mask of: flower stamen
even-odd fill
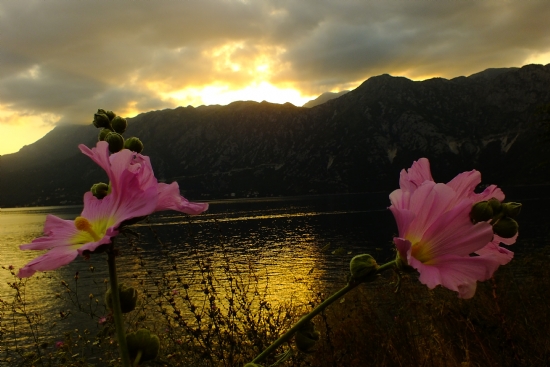
[[[86,218],[78,216],[74,221],[76,229],[86,232],[92,236],[92,237],[95,241],[99,241],[101,238],[93,229],[91,224]]]

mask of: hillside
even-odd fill
[[[550,101],[550,65],[528,65],[521,68],[492,69],[469,76],[450,79],[436,78],[417,82],[401,77],[383,75],[370,78],[353,91],[312,108],[253,102],[235,102],[225,106],[180,107],[172,110],[153,111],[131,118],[126,136],[139,136],[145,144],[144,154],[150,155],[158,178],[169,182],[177,179],[186,196],[192,199],[235,197],[376,191],[391,191],[397,187],[399,171],[424,155],[431,160],[436,181],[449,180],[458,172],[475,168],[482,171],[484,182],[505,185],[548,183],[547,166],[550,156],[542,122],[547,116],[536,112]],[[59,126],[42,139],[18,152],[0,157],[0,207],[79,203],[85,190],[98,181],[106,181],[103,173],[76,148],[79,143],[95,144],[97,130],[90,126]]]

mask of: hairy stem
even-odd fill
[[[117,337],[122,365],[124,367],[132,367],[130,360],[126,340],[125,330],[122,315],[118,283],[116,268],[114,248],[114,244],[107,252],[108,254],[108,262],[111,294],[113,318],[114,318]]]
[[[308,314],[303,317],[290,329],[267,348],[252,361],[252,363],[258,363],[264,360],[268,355],[290,339],[294,334],[297,331],[304,325],[308,323],[314,317],[335,301],[362,283],[363,282],[351,280],[348,284],[321,303]],[[394,260],[379,267],[376,272],[378,274],[384,271],[395,267],[396,261]]]

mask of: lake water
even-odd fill
[[[117,262],[121,281],[133,284],[140,281],[150,285],[162,278],[162,274],[174,275],[174,262],[184,282],[194,283],[200,270],[196,260],[212,259],[214,265],[223,263],[224,248],[233,263],[242,267],[252,264],[260,276],[260,289],[267,289],[267,300],[272,303],[306,303],[314,289],[344,285],[350,259],[357,254],[371,253],[381,264],[395,257],[391,240],[397,229],[390,211],[386,209],[389,203],[388,193],[374,193],[286,198],[241,199],[210,202],[210,208],[206,213],[193,217],[171,212],[158,213],[131,228],[141,236],[137,244],[145,266],[140,266],[136,254],[125,240],[118,244],[120,252]],[[26,295],[29,311],[38,313],[52,319],[59,318],[59,312],[77,312],[55,296],[65,290],[60,281],[64,280],[75,290],[75,275],[78,271],[78,289],[80,302],[86,303],[89,295],[101,301],[96,312],[100,313],[108,274],[105,254],[93,254],[89,259],[79,258],[61,269],[33,276],[28,282]],[[0,212],[0,265],[19,268],[37,255],[37,251],[20,251],[18,246],[41,236],[46,214],[51,213],[66,219],[74,219],[82,209],[77,206],[65,207],[22,208],[4,209]],[[523,201],[524,207],[520,219],[520,239],[513,249],[517,254],[548,243],[550,215],[547,209],[549,201],[548,197],[541,199],[530,189],[516,189],[509,200]],[[0,298],[8,299],[14,291],[6,284],[13,281],[8,271],[0,269]],[[98,321],[81,318],[75,320],[70,326],[89,327]]]

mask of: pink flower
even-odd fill
[[[177,182],[170,185],[158,183],[153,173],[149,158],[125,149],[117,153],[109,155],[107,142],[98,142],[96,148],[89,149],[81,144],[80,148],[82,152],[90,157],[106,171],[110,180],[111,192],[102,199],[98,199],[88,192],[84,195],[84,208],[80,216],[73,220],[64,220],[52,215],[47,216],[44,228],[45,236],[34,240],[32,243],[19,246],[23,250],[50,250],[46,253],[36,258],[19,270],[18,277],[31,277],[36,271],[54,270],[73,261],[78,254],[82,255],[86,252],[92,252],[102,245],[111,243],[111,238],[118,234],[120,224],[127,220],[145,216],[157,211],[170,209],[190,214],[198,214],[209,208],[207,203],[191,203],[180,195]]]
[[[98,142],[95,148],[90,149],[84,145],[79,145],[80,150],[105,170],[109,178],[112,192],[116,194],[123,192],[127,189],[128,184],[137,185],[141,190],[145,191],[154,187],[157,193],[156,205],[154,211],[173,210],[193,215],[199,214],[208,209],[208,203],[193,203],[181,196],[177,182],[171,184],[159,183],[155,177],[150,161],[149,157],[138,154],[126,149],[109,156],[108,144],[105,142]],[[132,183],[128,178],[124,175],[130,175]]]
[[[499,243],[513,244],[517,236],[510,239],[503,239],[493,234],[492,226],[485,222],[472,224],[469,215],[474,204],[494,197],[500,201],[504,200],[504,195],[500,189],[492,184],[479,194],[474,192],[475,187],[481,182],[481,174],[474,170],[460,174],[447,184],[435,183],[430,172],[429,160],[423,158],[413,164],[408,171],[402,170],[400,178],[400,188],[390,194],[391,204],[390,208],[398,224],[399,236],[393,239],[398,250],[400,259],[420,272],[420,281],[431,289],[439,285],[458,292],[460,298],[471,298],[475,293],[477,282],[489,279],[500,265],[508,263],[513,256],[512,252],[500,247]]]
[[[60,341],[58,341],[55,343],[55,347],[58,348],[58,349],[63,347],[64,346],[64,342]]]

